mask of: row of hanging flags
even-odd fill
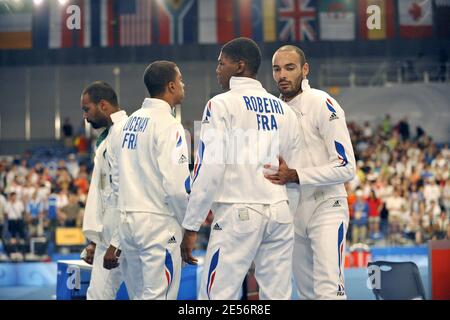
[[[239,36],[249,37],[258,42],[295,41],[331,41],[364,39],[369,40],[382,40],[396,37],[407,38],[450,37],[450,0],[72,0],[61,6],[56,0],[44,0],[40,6],[34,6],[32,0],[2,0],[0,4],[0,49],[117,47],[180,44],[221,44]],[[67,7],[74,4],[79,6],[81,14],[81,28],[77,30],[69,30],[65,24],[71,14],[66,12]],[[368,30],[366,22],[368,17],[367,8],[372,5],[380,7],[381,29]]]

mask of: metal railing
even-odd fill
[[[450,62],[445,64],[434,62],[421,63],[410,61],[394,62],[382,61],[380,62],[348,63],[325,63],[320,65],[319,74],[319,83],[321,87],[334,86],[355,87],[360,86],[364,87],[371,86],[383,86],[389,83],[408,83],[421,82],[425,83],[434,82],[450,82]]]

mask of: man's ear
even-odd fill
[[[176,88],[175,90],[175,82],[171,81],[169,82],[167,87],[170,93],[171,93],[175,92]]]
[[[309,73],[309,64],[307,63],[305,63],[302,68],[302,72],[304,77],[306,78],[306,77]]]
[[[246,66],[246,64],[244,60],[239,60],[237,63],[237,67],[236,74],[238,75],[242,75],[240,74],[244,73]]]
[[[108,105],[109,105],[107,101],[103,99],[102,98],[99,102],[99,106],[101,111],[105,113],[107,111],[108,107]]]

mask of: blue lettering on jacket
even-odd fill
[[[127,121],[123,128],[124,133],[122,144],[122,149],[125,148],[132,150],[136,149],[137,145],[138,137],[139,132],[144,132],[148,126],[149,118],[145,117],[131,116]]]
[[[274,114],[279,114],[284,115],[283,107],[279,100],[275,99],[271,99],[266,97],[243,96],[243,98],[247,111],[251,111],[256,113],[256,118],[258,126],[258,130],[268,131],[273,130],[278,130],[277,122]]]

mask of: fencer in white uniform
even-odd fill
[[[263,165],[267,162],[278,164],[278,155],[288,158],[299,151],[298,123],[292,110],[278,98],[268,93],[255,78],[261,59],[259,48],[251,39],[238,38],[224,45],[220,54],[217,75],[222,88],[230,90],[209,100],[204,112],[188,207],[183,225],[186,230],[182,245],[182,257],[187,262],[195,265],[196,259],[191,255],[197,232],[211,208],[214,215],[200,286],[199,299],[240,299],[239,293],[245,276],[253,260],[256,266],[255,275],[259,285],[260,299],[291,299],[292,280],[293,218],[288,205],[286,187],[273,185],[263,177]]]
[[[87,248],[89,257],[85,257],[85,261],[92,264],[91,278],[87,293],[87,300],[112,300],[116,298],[117,291],[124,280],[126,265],[126,260],[121,256],[117,258],[117,268],[108,270],[104,266],[104,256],[108,250],[113,251],[120,250],[118,235],[116,231],[121,212],[117,211],[117,201],[112,191],[110,180],[110,169],[106,157],[106,146],[110,137],[110,132],[115,123],[126,120],[127,116],[125,111],[120,110],[115,92],[108,84],[101,82],[94,82],[83,91],[82,98],[82,107],[85,119],[95,128],[106,127],[97,140],[94,161],[94,166],[85,209],[82,229],[85,237],[91,241]],[[133,293],[129,281],[126,281],[128,293]]]
[[[118,192],[119,206],[122,213],[119,232],[122,251],[128,262],[128,272],[132,278],[132,284],[136,294],[134,299],[177,299],[181,272],[180,244],[182,237],[181,225],[187,206],[187,192],[190,185],[190,175],[188,165],[188,150],[183,126],[173,117],[172,108],[184,99],[184,86],[179,69],[173,62],[157,61],[148,66],[144,74],[144,80],[151,98],[146,98],[139,110],[135,111],[121,127],[113,130],[111,160],[113,189]]]
[[[266,176],[273,182],[279,184],[297,182],[300,187],[299,200],[294,219],[295,231],[295,240],[293,262],[294,275],[301,299],[345,299],[344,271],[345,245],[349,216],[346,190],[344,183],[353,179],[355,172],[355,159],[350,137],[346,124],[344,112],[337,102],[325,92],[311,88],[306,77],[309,71],[303,51],[293,46],[283,46],[275,53],[273,59],[273,74],[283,98],[297,115],[301,139],[301,151],[292,165],[280,162],[278,174]]]

